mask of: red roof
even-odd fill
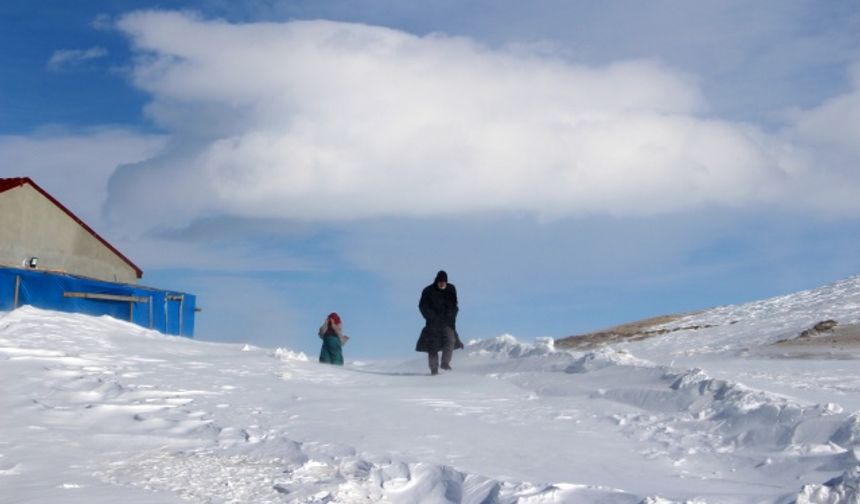
[[[94,237],[130,266],[135,271],[137,278],[141,278],[143,274],[142,270],[124,255],[91,228],[78,217],[28,177],[20,177],[18,178],[0,178],[0,193],[4,192],[8,190],[28,184],[38,191],[75,221]]]

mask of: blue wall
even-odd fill
[[[162,290],[134,285],[107,282],[69,275],[35,270],[0,267],[0,311],[8,311],[23,305],[31,305],[39,308],[100,316],[107,315],[168,334],[193,337],[196,308],[196,296],[179,292]],[[132,296],[140,299],[133,301],[124,301],[68,297],[67,293],[98,295]],[[18,294],[17,306],[15,302],[16,283]]]

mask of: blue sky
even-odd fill
[[[458,287],[462,308],[459,326],[462,338],[567,336],[640,318],[751,300],[819,285],[859,273],[860,6],[855,1],[539,2],[268,1],[234,2],[60,1],[2,3],[0,14],[0,176],[30,176],[96,228],[145,270],[143,283],[197,293],[204,310],[198,322],[198,338],[317,352],[316,328],[327,312],[339,311],[352,338],[347,358],[409,357],[422,322],[416,308],[419,292],[442,267]]]

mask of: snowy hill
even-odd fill
[[[421,355],[404,362],[350,362],[343,368],[320,365],[293,351],[201,342],[166,336],[116,320],[22,308],[0,316],[0,503],[281,503],[304,502],[484,503],[857,502],[860,482],[860,349],[852,329],[860,322],[860,276],[817,289],[745,305],[723,307],[649,326],[647,337],[621,339],[583,349],[558,350],[550,339],[525,344],[508,335],[471,343],[455,354],[454,371],[430,378]],[[836,321],[836,329],[799,335],[825,319]]]
[[[658,317],[585,336],[596,342],[607,341],[614,343],[649,340],[642,346],[652,351],[662,352],[669,351],[674,354],[705,353],[728,351],[769,344],[798,335],[803,330],[823,320],[837,320],[842,327],[858,324],[860,320],[860,280],[856,277],[819,288],[748,304],[720,307],[692,315]],[[578,348],[578,340],[586,338],[572,337],[557,342],[559,347]]]

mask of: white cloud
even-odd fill
[[[85,50],[75,49],[68,49],[58,50],[53,53],[47,64],[48,69],[54,71],[58,71],[70,66],[78,65],[84,62],[104,57],[108,55],[108,51],[101,47],[96,46]]]
[[[45,129],[29,135],[0,135],[0,177],[29,177],[145,270],[168,268],[180,268],[198,270],[227,270],[243,272],[276,271],[314,271],[320,268],[317,262],[283,248],[275,249],[253,242],[252,235],[264,233],[268,236],[290,237],[290,229],[275,223],[216,222],[209,225],[214,229],[184,229],[170,236],[151,236],[135,222],[114,223],[104,220],[102,210],[108,194],[108,181],[119,166],[140,162],[155,157],[164,149],[167,139],[164,135],[146,134],[110,126],[86,131],[71,132],[65,129]],[[312,230],[300,229],[294,243],[312,235]],[[149,197],[170,187],[169,182],[149,190]],[[139,197],[147,197],[144,190],[137,188]]]
[[[799,113],[796,118],[796,133],[798,137],[808,142],[820,145],[829,149],[846,150],[860,156],[860,63],[853,68],[852,75],[853,89],[848,93],[833,98],[810,110]]]
[[[121,164],[137,162],[154,157],[164,147],[165,137],[159,135],[145,134],[117,128],[102,128],[93,130],[72,132],[60,129],[40,131],[30,135],[0,135],[0,177],[29,177],[55,197],[89,224],[100,228],[101,208],[107,196],[108,179]]]
[[[112,31],[115,25],[115,21],[110,15],[102,13],[95,16],[91,23],[92,28],[96,30],[105,31]]]
[[[792,136],[768,134],[752,126],[711,118],[694,78],[654,61],[626,61],[597,67],[574,64],[542,54],[486,48],[468,39],[437,34],[420,37],[387,28],[323,21],[235,24],[168,12],[142,12],[124,16],[117,25],[131,38],[138,55],[132,74],[135,84],[153,96],[146,113],[176,136],[178,148],[152,160],[120,170],[112,180],[109,209],[115,216],[175,227],[201,216],[224,213],[248,217],[331,220],[393,216],[427,217],[499,211],[517,211],[544,217],[603,214],[622,216],[682,212],[711,205],[732,206],[803,203],[827,209],[829,203],[820,196],[835,184],[847,190],[858,188],[857,177],[833,174],[815,163],[815,151]]]

